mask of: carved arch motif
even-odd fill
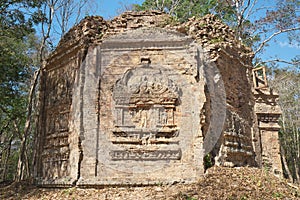
[[[125,144],[147,145],[150,144],[170,144],[177,143],[176,138],[179,133],[179,129],[176,124],[176,109],[180,102],[180,90],[172,80],[165,75],[159,67],[143,66],[138,67],[127,71],[115,84],[113,90],[113,95],[115,116],[113,136],[112,143]]]

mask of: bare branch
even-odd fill
[[[251,0],[248,0],[247,3],[247,5],[242,8],[242,5],[238,6],[239,2],[238,0],[236,4],[237,6],[237,10],[240,6],[240,9],[242,9],[241,11],[237,11],[238,22],[237,27],[237,31],[239,39],[241,40],[241,33],[242,25],[244,21],[245,17],[244,19],[244,15],[246,11],[249,7],[251,2]],[[242,4],[244,3],[242,0]]]
[[[78,5],[77,15],[75,20],[75,24],[77,24],[79,21],[80,16],[81,12],[81,11],[85,5],[86,5],[88,0],[80,0],[79,7]]]
[[[243,17],[244,15],[246,10],[250,7],[251,1],[252,0],[248,0],[247,3],[247,5],[242,9],[241,14]]]
[[[297,30],[300,30],[300,27],[293,27],[295,28],[284,29],[274,33],[266,39],[260,44],[258,48],[254,53],[255,54],[256,54],[261,51],[266,44],[272,39],[276,36],[283,33]]]
[[[300,61],[293,62],[279,59],[273,59],[271,60],[266,60],[258,63],[253,67],[256,67],[262,64],[267,63],[277,62],[282,63],[293,65],[299,65],[300,63]]]
[[[0,132],[0,137],[1,137],[5,129],[9,126],[11,121],[7,121],[5,125],[1,127]]]
[[[251,5],[245,17],[243,18],[247,20],[252,13],[253,13],[253,9],[257,2],[257,0],[254,0]]]

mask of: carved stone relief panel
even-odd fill
[[[69,134],[69,129],[68,125],[69,121],[69,110],[62,110],[67,108],[61,107],[57,107],[52,109],[48,109],[47,114],[47,118],[45,130],[46,130],[45,143],[42,154],[43,172],[43,176],[49,178],[49,179],[54,178],[60,178],[64,176],[68,175],[68,169],[69,157],[70,151],[68,138]],[[61,111],[58,110],[61,109]]]
[[[110,138],[113,144],[121,145],[123,144],[130,145],[122,152],[119,150],[110,152],[112,160],[121,160],[123,155],[124,160],[132,159],[135,160],[156,160],[181,159],[181,149],[160,150],[158,145],[179,144],[177,137],[180,131],[176,124],[175,118],[178,106],[180,101],[179,96],[180,90],[173,81],[163,74],[159,67],[143,66],[127,71],[122,78],[117,81],[113,89],[114,111],[114,129]],[[135,145],[140,145],[144,146],[143,151],[134,152],[129,150]],[[155,146],[159,149],[153,151],[153,146]],[[151,144],[151,149],[145,148]]]
[[[69,104],[71,103],[72,93],[72,88],[74,80],[74,72],[72,68],[63,67],[63,68],[56,69],[51,71],[47,72],[47,80],[46,84],[47,92],[46,97],[47,95],[46,102],[46,106],[49,107],[57,106],[63,104]]]
[[[55,111],[51,111],[49,108],[47,118],[48,119],[46,123],[47,123],[46,129],[47,128],[46,132],[47,136],[63,132],[68,132],[69,128],[68,126],[69,118],[69,111],[60,111],[60,112],[56,110]]]
[[[69,135],[70,107],[72,99],[72,93],[74,78],[74,70],[70,67],[64,67],[53,70],[47,71],[46,83],[45,104],[45,123],[44,132],[45,130],[44,139],[45,143],[42,151],[41,158],[43,169],[42,176],[48,178],[46,179],[52,180],[64,177],[69,174],[69,156],[70,152],[69,143]]]

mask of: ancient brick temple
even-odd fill
[[[40,112],[38,125],[39,145],[35,147],[37,151],[35,170],[36,182],[41,185],[60,186],[74,185],[83,186],[106,185],[145,185],[161,183],[194,182],[203,174],[208,163],[225,166],[266,166],[277,174],[281,174],[278,135],[280,110],[276,103],[278,96],[268,88],[262,73],[258,71],[252,72],[252,51],[234,39],[234,32],[212,15],[208,15],[201,19],[193,18],[182,24],[177,23],[168,15],[153,10],[143,12],[127,12],[107,22],[100,17],[87,17],[69,31],[60,42],[57,48],[49,58],[41,74],[40,103]]]

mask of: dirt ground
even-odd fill
[[[157,185],[156,186],[134,187],[109,187],[84,189],[75,187],[71,188],[39,188],[25,183],[19,184],[13,184],[0,187],[0,199],[17,200],[17,199],[28,200],[73,200],[110,199],[114,200],[133,199],[150,200],[155,199],[184,200],[205,199],[212,200],[214,199],[219,200],[223,199],[234,200],[246,200],[251,199],[255,200],[286,199],[300,199],[300,191],[298,186],[287,182],[285,179],[280,179],[262,169],[244,167],[238,168],[213,167],[208,170],[204,176],[199,179],[198,183],[192,184]]]

